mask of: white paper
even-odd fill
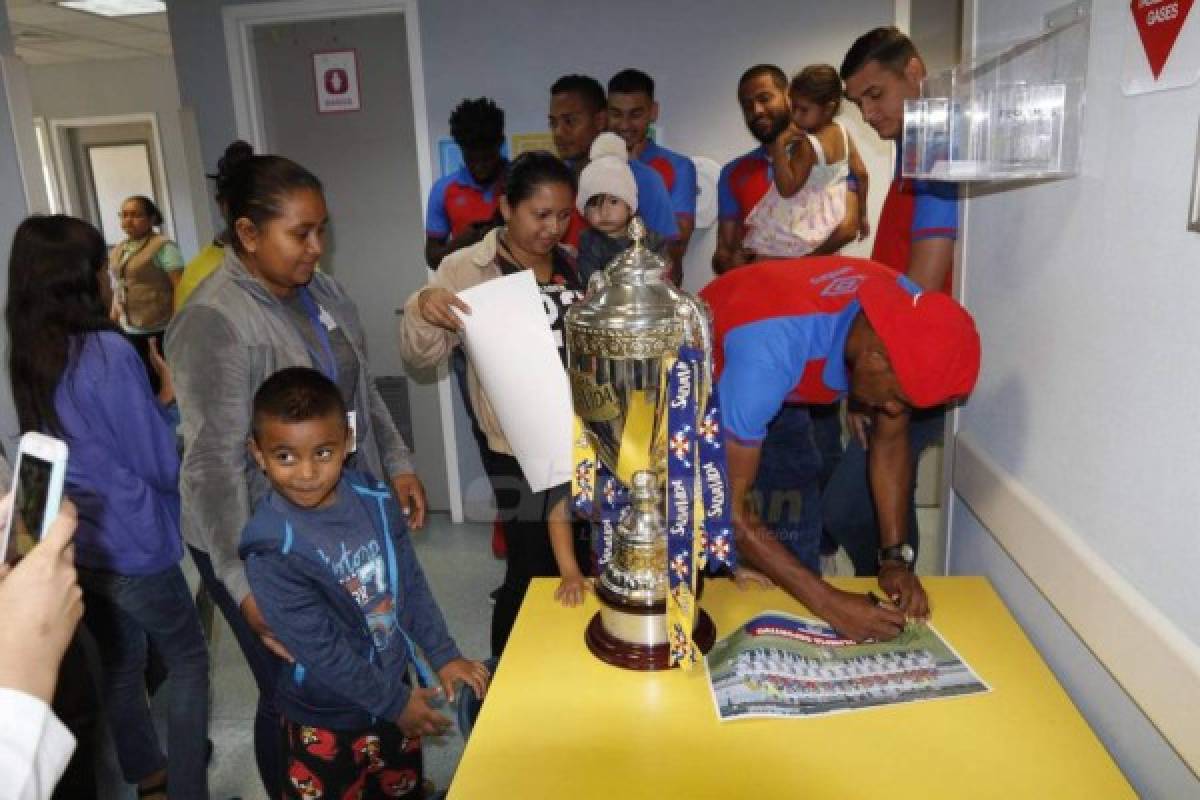
[[[502,429],[533,491],[542,491],[570,480],[573,412],[568,379],[560,359],[533,272],[526,269],[459,292],[459,297],[471,308],[471,314],[459,314],[465,324],[462,336],[469,358]]]

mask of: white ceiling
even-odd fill
[[[115,18],[107,18],[59,7],[51,0],[5,0],[17,55],[28,64],[35,65],[97,60],[109,60],[171,55],[171,47],[165,13]]]

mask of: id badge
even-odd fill
[[[357,450],[357,440],[358,436],[357,429],[357,411],[347,411],[347,422],[350,435],[349,452],[354,454]]]

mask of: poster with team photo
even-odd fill
[[[929,624],[911,622],[895,640],[882,643],[858,644],[843,638],[823,622],[770,610],[756,616],[714,646],[705,662],[717,711],[721,721],[751,717],[797,717],[858,710],[879,706],[968,695],[991,690]]]

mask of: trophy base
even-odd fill
[[[647,644],[620,639],[607,630],[602,619],[602,612],[598,612],[591,620],[586,630],[585,641],[591,653],[605,663],[625,669],[640,671],[657,671],[671,668],[668,643]],[[698,608],[693,640],[701,651],[706,654],[714,644],[716,636],[715,625],[703,608]],[[647,619],[657,618],[665,630],[665,614],[648,615]]]

